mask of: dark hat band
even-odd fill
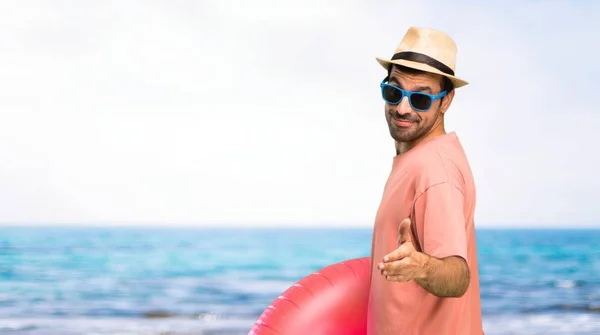
[[[414,52],[404,51],[406,52],[400,52],[393,55],[392,60],[396,60],[401,59],[405,60],[412,61],[428,65],[446,74],[454,76],[454,71],[450,68],[444,64],[433,58],[423,54]]]

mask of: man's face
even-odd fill
[[[406,96],[404,96],[399,104],[393,105],[386,102],[385,107],[385,115],[392,138],[398,142],[403,143],[408,143],[420,140],[429,134],[442,123],[443,113],[447,107],[445,103],[441,102],[447,98],[434,100],[430,108],[426,111],[416,111],[411,105]],[[406,91],[417,92],[421,92],[436,95],[441,92],[442,76],[435,74],[423,73],[416,74],[404,73],[394,67],[390,74],[388,83]]]

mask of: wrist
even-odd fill
[[[424,253],[420,253],[422,259],[421,260],[421,266],[422,270],[420,275],[419,278],[421,280],[426,280],[431,276],[432,272],[432,263],[433,257],[430,256]]]

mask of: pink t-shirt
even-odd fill
[[[430,335],[483,335],[480,302],[480,295],[475,237],[474,216],[476,192],[472,173],[464,151],[455,133],[448,133],[422,143],[405,153],[395,157],[392,170],[386,183],[374,226],[371,260],[371,283],[368,318],[368,335],[405,335],[409,334]],[[377,267],[385,255],[396,249],[400,222],[407,217],[412,219],[413,242],[417,250],[438,258],[455,255],[463,257],[468,263],[471,273],[471,280],[467,291],[461,298],[440,298],[428,292],[412,280],[405,283],[386,281]]]

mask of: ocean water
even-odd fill
[[[371,229],[213,229],[151,228],[0,228],[0,334],[62,335],[81,334],[124,334],[139,335],[176,334],[229,335],[246,334],[253,323],[271,301],[296,281],[323,267],[346,259],[368,256],[370,249]],[[479,229],[478,244],[484,327],[487,335],[528,334],[600,334],[600,230],[493,230]]]

